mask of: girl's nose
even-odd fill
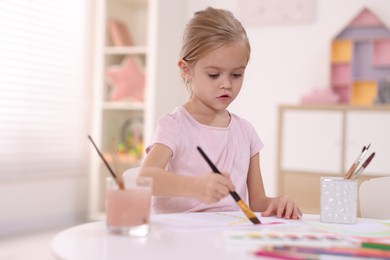
[[[225,81],[221,83],[220,86],[221,89],[231,89],[231,85],[229,81]]]

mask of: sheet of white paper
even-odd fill
[[[314,228],[320,229],[326,231],[348,236],[352,236],[358,238],[371,238],[386,239],[386,240],[390,239],[390,221],[381,220],[365,219],[358,219],[358,222],[354,224],[342,224],[326,223],[315,221],[305,221],[306,224]]]
[[[181,213],[167,214],[151,215],[151,221],[155,223],[163,224],[167,226],[172,227],[186,229],[194,229],[205,228],[209,229],[228,228],[257,228],[264,227],[272,225],[278,225],[295,224],[301,220],[287,220],[281,219],[274,217],[261,217],[259,213],[255,213],[262,223],[261,225],[255,225],[241,212],[195,212],[191,213]]]

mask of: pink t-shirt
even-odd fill
[[[230,123],[227,128],[219,127],[213,127],[202,124],[197,121],[182,106],[177,108],[172,112],[160,118],[154,135],[152,141],[152,145],[147,148],[147,152],[153,144],[157,143],[165,145],[172,150],[173,154],[166,168],[174,174],[190,176],[196,176],[209,173],[212,171],[210,167],[198,151],[196,146],[200,146],[210,159],[221,172],[229,172],[232,181],[236,188],[236,191],[244,202],[248,204],[248,191],[246,182],[249,166],[250,158],[259,152],[264,145],[252,125],[247,121],[232,113]],[[153,197],[153,208],[156,213],[191,212],[208,211],[233,211],[240,210],[233,198],[229,195],[224,198],[217,203],[207,204],[195,199],[184,197]]]

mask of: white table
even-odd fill
[[[154,215],[151,219],[151,232],[147,237],[141,238],[135,238],[124,236],[115,235],[108,233],[105,222],[103,221],[84,224],[67,229],[57,234],[52,240],[51,247],[53,254],[60,259],[77,259],[88,260],[111,259],[115,260],[126,259],[140,259],[142,260],[153,259],[173,260],[178,259],[194,260],[211,259],[221,259],[225,260],[234,259],[260,259],[253,255],[253,250],[241,247],[232,247],[227,245],[221,234],[227,230],[258,230],[263,229],[267,225],[262,226],[245,223],[241,226],[239,218],[233,218],[228,221],[234,222],[238,225],[229,225],[220,222],[213,226],[202,220],[217,216],[218,213],[188,213],[186,214],[179,214],[181,218],[169,218],[168,215]],[[305,220],[315,221],[319,222],[319,215],[304,215],[304,221],[290,221],[289,223],[305,226]]]

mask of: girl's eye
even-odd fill
[[[215,79],[219,77],[219,74],[209,74],[209,77],[213,79]]]
[[[239,78],[243,75],[239,73],[238,73],[234,73],[233,76],[235,78]]]

